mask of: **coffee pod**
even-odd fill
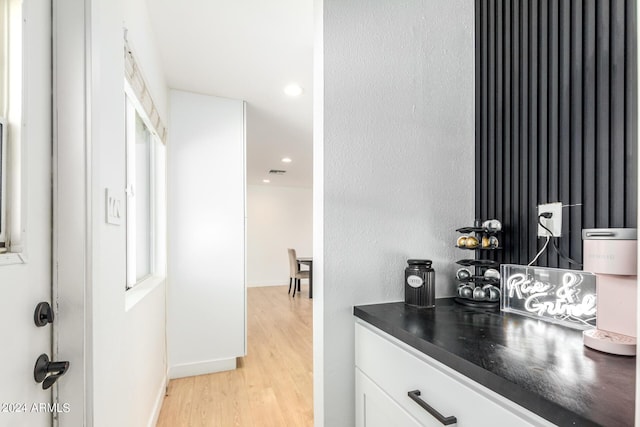
[[[500,279],[500,274],[498,270],[490,268],[491,269],[487,269],[484,273],[484,278]]]
[[[488,240],[488,247],[493,248],[498,248],[499,246],[499,241],[497,237],[493,236],[490,236]]]
[[[499,300],[501,295],[500,291],[497,287],[493,286],[490,286],[492,287],[488,289],[487,297],[489,301],[494,302]]]
[[[490,248],[491,246],[491,241],[489,237],[485,235],[482,238],[481,244],[482,248]]]
[[[486,293],[482,288],[478,287],[476,287],[473,291],[473,299],[476,300],[482,300],[486,299]]]
[[[473,295],[474,291],[472,287],[468,285],[464,285],[458,288],[458,292],[459,296],[465,298],[469,299],[473,298]]]
[[[480,243],[478,239],[476,237],[472,236],[468,236],[465,242],[466,249],[467,248],[472,249],[478,247]]]
[[[459,268],[456,273],[456,277],[461,280],[467,279],[471,277],[472,275],[470,271],[468,269],[464,268]]]
[[[493,232],[500,231],[502,228],[501,222],[499,220],[495,219],[485,221],[482,225],[482,227],[486,229],[488,231]]]
[[[457,243],[456,243],[458,247],[465,247],[468,236],[464,235],[465,236],[461,236],[457,239]]]

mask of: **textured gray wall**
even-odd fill
[[[316,424],[334,427],[354,426],[354,335],[352,309],[353,305],[403,300],[403,271],[408,258],[428,258],[434,260],[438,297],[454,294],[455,260],[470,255],[454,249],[457,227],[472,224],[474,204],[474,6],[472,0],[408,0],[404,1],[323,0],[323,70],[324,98],[318,101],[316,114],[323,138],[316,141],[317,158],[315,191],[321,190],[322,196],[316,199],[316,215],[322,215],[324,229],[314,229],[321,252],[313,251],[319,261],[316,288],[315,322],[316,394]]]

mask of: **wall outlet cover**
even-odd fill
[[[560,237],[562,229],[562,202],[556,202],[554,203],[542,204],[538,206],[538,217],[544,213],[550,213],[552,214],[551,218],[540,217],[540,223],[553,232],[552,237]],[[545,237],[549,236],[549,232],[538,224],[538,237]]]

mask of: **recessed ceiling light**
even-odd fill
[[[270,180],[268,179],[263,179],[262,182],[265,183],[270,183]]]
[[[292,159],[288,157],[285,157],[280,160],[284,163],[291,163],[292,161]]]
[[[284,87],[284,93],[289,96],[294,97],[300,96],[303,92],[303,88],[298,84],[296,83],[292,83]]]

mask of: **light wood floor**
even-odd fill
[[[238,370],[172,380],[169,385],[159,418],[158,427],[198,427],[203,426],[230,427],[235,426],[248,427],[291,426],[300,427],[313,425],[312,366],[312,301],[308,297],[308,288],[303,284],[302,292],[293,299],[287,294],[288,286],[248,288],[247,295],[248,349],[247,356],[238,360]]]

